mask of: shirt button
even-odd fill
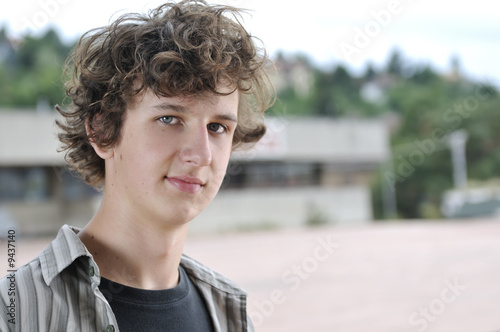
[[[105,331],[108,332],[114,332],[115,330],[115,329],[113,325],[109,325],[107,326]]]
[[[94,268],[95,267],[91,266],[90,265],[88,273],[90,277],[93,277],[95,273],[94,272]]]

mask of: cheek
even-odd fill
[[[224,146],[218,150],[217,154],[213,154],[213,161],[215,165],[215,169],[217,177],[221,182],[225,175],[231,154],[232,150],[232,145],[230,144]]]
[[[129,176],[135,179],[143,178],[147,174],[153,174],[154,169],[165,156],[168,152],[167,147],[160,139],[162,135],[158,135],[153,129],[143,130],[143,134],[131,133],[125,137],[122,142],[121,147],[118,151],[117,161],[122,169],[126,169]]]
[[[144,162],[147,160],[152,162],[156,160],[160,160],[170,156],[171,154],[175,153],[176,145],[169,143],[179,140],[171,133],[169,133],[154,126],[146,127],[144,132],[133,144],[136,155],[142,157]]]

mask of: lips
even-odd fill
[[[203,183],[200,179],[187,176],[176,176],[168,177],[167,175],[166,179],[169,183],[179,190],[186,193],[190,193],[193,194],[199,192],[202,188],[204,184]]]

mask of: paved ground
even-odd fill
[[[186,253],[214,268],[237,282],[249,292],[249,309],[258,332],[291,332],[296,331],[335,332],[411,332],[415,331],[442,332],[500,332],[500,220],[475,220],[477,221],[389,223],[349,228],[329,227],[218,235],[192,235],[186,246]],[[48,243],[49,239],[17,241],[19,261],[24,262],[33,257]],[[4,275],[6,258],[0,258],[0,274]],[[7,257],[4,242],[0,250],[0,256]]]

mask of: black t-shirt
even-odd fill
[[[188,277],[183,268],[179,267],[180,280],[178,285],[172,289],[160,290],[147,290],[130,287],[116,283],[105,278],[101,278],[100,289],[110,304],[115,315],[121,332],[132,331],[136,332],[147,331],[171,331],[202,332],[213,331],[212,322],[204,302],[195,286]]]

